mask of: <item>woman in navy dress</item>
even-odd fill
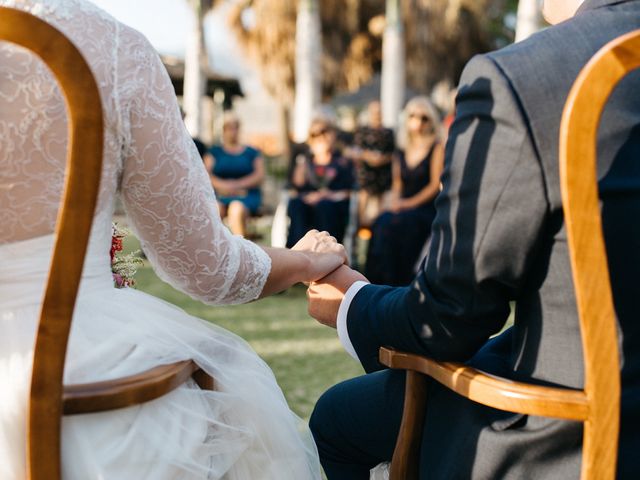
[[[349,204],[350,194],[355,180],[351,161],[343,156],[335,147],[336,133],[332,124],[324,119],[317,119],[312,122],[309,132],[309,152],[297,155],[290,180],[292,192],[288,207],[288,214],[291,220],[287,242],[288,246],[293,245],[311,229],[327,231],[341,243],[344,236],[349,214]]]
[[[260,152],[252,147],[242,145],[239,141],[240,121],[235,115],[229,114],[224,119],[222,138],[222,144],[211,147],[205,158],[205,164],[210,177],[211,183],[216,191],[221,217],[228,217],[229,227],[234,234],[245,236],[246,230],[246,221],[249,216],[256,214],[261,204],[261,192],[260,187],[264,179],[265,172],[264,161]]]
[[[404,152],[398,152],[394,158],[392,168],[392,199],[389,209],[378,218],[374,224],[368,252],[365,275],[373,283],[397,286],[408,285],[414,277],[416,265],[431,232],[431,224],[435,216],[434,200],[440,189],[440,178],[444,163],[444,149],[440,137],[440,121],[436,110],[426,97],[416,97],[407,104],[405,125],[406,137],[406,144]]]

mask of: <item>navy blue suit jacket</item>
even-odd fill
[[[406,289],[369,285],[356,294],[348,312],[348,334],[364,367],[369,372],[382,368],[378,361],[378,350],[383,345],[443,360],[468,362],[489,371],[523,381],[572,387],[583,386],[582,349],[560,199],[558,160],[559,123],[567,95],[581,68],[608,41],[640,27],[640,1],[587,0],[575,18],[539,33],[525,41],[473,59],[462,74],[457,101],[457,112],[447,145],[442,194],[438,195],[430,249],[422,270]],[[622,426],[619,463],[619,478],[640,478],[640,464],[634,456],[640,451],[640,437],[635,430],[640,421],[640,283],[636,274],[640,269],[640,75],[634,73],[622,82],[606,107],[599,134],[599,166],[603,221],[624,357],[622,375]],[[582,427],[575,423],[503,413],[473,404],[435,387],[430,395],[422,455],[428,478],[533,478],[578,478]],[[488,343],[490,337],[500,332],[509,316],[511,303],[515,305],[515,324],[506,334]]]

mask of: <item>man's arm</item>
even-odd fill
[[[466,361],[491,337],[501,329],[509,314],[509,301],[516,298],[525,281],[527,270],[536,255],[545,224],[548,207],[541,166],[515,93],[504,76],[489,57],[480,56],[471,61],[464,72],[457,101],[457,117],[451,128],[446,154],[442,191],[436,201],[437,215],[432,228],[431,247],[423,269],[410,286],[402,288],[369,285],[360,289],[348,307],[347,323],[348,335],[366,371],[379,370],[378,351],[380,346],[388,346],[442,360]]]

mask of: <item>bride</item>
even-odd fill
[[[146,39],[85,0],[0,0],[0,5],[28,11],[46,20],[72,40],[89,62],[101,91],[105,123],[105,150],[100,194],[71,332],[64,383],[85,383],[130,375],[164,363],[193,359],[216,380],[216,391],[202,391],[192,381],[159,400],[113,412],[63,418],[63,478],[68,479],[239,479],[320,479],[320,469],[311,436],[289,409],[272,373],[243,340],[140,291],[113,288],[110,267],[111,220],[117,195],[121,197],[131,223],[159,277],[191,296],[211,305],[244,303],[280,290],[297,282],[318,280],[344,262],[344,251],[329,235],[311,231],[293,251],[261,248],[229,233],[221,222],[207,176],[191,139],[184,128],[172,86],[160,59]],[[66,113],[63,99],[49,71],[34,55],[14,45],[0,43],[0,314],[0,480],[25,478],[25,419],[31,368],[33,342],[52,246],[56,215],[62,188],[66,149]]]

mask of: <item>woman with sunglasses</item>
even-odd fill
[[[257,213],[261,203],[261,192],[260,187],[264,179],[265,173],[264,162],[260,151],[240,143],[240,120],[234,113],[227,113],[223,121],[222,144],[213,146],[205,156],[205,165],[209,174],[211,183],[217,194],[218,205],[222,218],[228,217],[229,227],[233,233],[244,237],[246,232],[246,222],[248,217]]]
[[[351,161],[344,157],[336,147],[336,132],[334,126],[325,118],[316,118],[311,124],[308,137],[309,153],[296,156],[291,179],[292,193],[288,208],[288,214],[291,221],[286,245],[294,245],[311,229],[327,231],[340,242],[344,236],[349,213],[349,200],[354,181],[354,175]]]
[[[440,179],[444,162],[444,148],[441,139],[441,125],[437,111],[427,98],[422,96],[411,99],[405,109],[405,149],[396,154],[392,166],[392,191],[391,200],[388,210],[377,219],[372,229],[372,236],[368,252],[366,267],[366,276],[373,283],[398,286],[409,284],[414,276],[414,270],[431,230],[431,224],[435,216],[434,200],[440,188]]]

